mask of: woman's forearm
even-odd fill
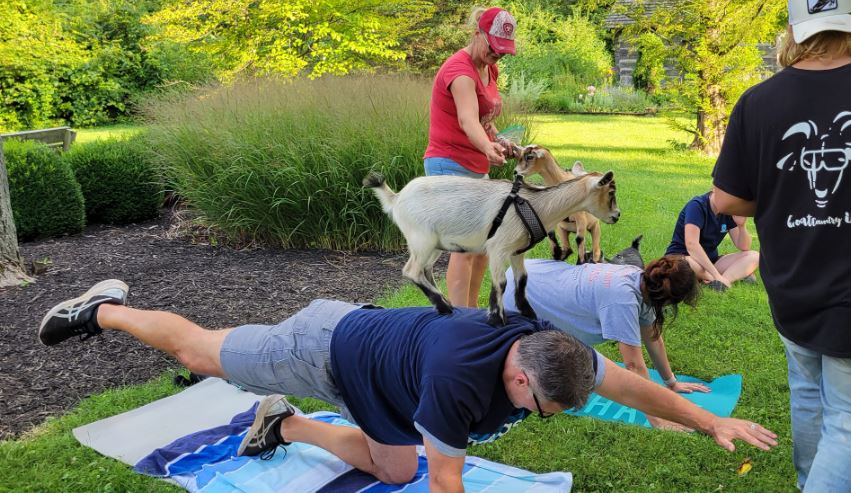
[[[470,118],[463,118],[459,118],[459,124],[473,145],[484,154],[487,154],[491,141],[481,123],[477,120]]]
[[[666,382],[670,381],[674,376],[673,372],[670,366],[664,342],[661,335],[657,338],[648,337],[645,341],[645,346],[652,362],[655,368],[659,373],[661,378]]]

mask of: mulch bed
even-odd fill
[[[241,251],[195,244],[185,239],[169,239],[170,218],[166,217],[159,221],[121,227],[94,226],[79,235],[20,244],[24,260],[50,258],[49,269],[28,286],[0,289],[0,439],[11,439],[51,416],[61,415],[85,397],[115,387],[145,382],[178,365],[176,360],[142,345],[126,334],[109,332],[81,343],[72,339],[55,347],[44,347],[37,341],[37,329],[43,315],[57,302],[79,295],[96,282],[110,277],[125,280],[131,287],[128,304],[140,308],[174,311],[207,328],[222,328],[247,323],[277,323],[316,298],[331,298],[355,302],[369,302],[404,283],[401,273],[406,254],[349,253],[323,250],[254,249]],[[446,269],[442,261],[437,270]]]

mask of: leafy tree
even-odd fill
[[[652,33],[644,33],[635,40],[635,47],[638,52],[638,56],[633,74],[634,83],[634,87],[645,90],[649,94],[654,94],[659,90],[665,75],[665,65],[666,47],[659,37]]]
[[[616,0],[568,0],[566,3],[571,6],[575,14],[583,15],[587,17],[598,26],[602,26],[607,16],[610,14],[612,6],[616,3]]]
[[[211,72],[208,61],[190,53],[175,43],[149,41],[154,27],[140,23],[141,17],[159,8],[159,0],[5,0],[0,3],[0,128],[14,129],[43,127],[65,121],[77,125],[91,125],[105,122],[130,114],[136,101],[141,97],[177,79],[193,82],[207,80]]]
[[[424,0],[299,0],[201,0],[190,2],[171,0],[161,10],[146,17],[145,22],[162,29],[153,39],[169,40],[185,44],[192,51],[206,53],[215,64],[220,75],[227,79],[242,75],[276,74],[291,77],[300,74],[316,77],[326,74],[344,74],[359,70],[368,70],[383,64],[399,65],[406,56],[398,41],[412,28],[433,14],[432,3]]]
[[[665,58],[673,61],[682,75],[682,79],[670,81],[669,90],[684,108],[695,113],[695,124],[684,129],[695,135],[691,147],[712,154],[719,152],[731,107],[746,88],[754,84],[763,76],[761,53],[757,46],[759,42],[772,41],[780,31],[785,13],[785,4],[780,0],[676,0],[676,7],[654,8],[660,3],[644,0],[634,0],[627,5],[623,4],[613,7],[634,19],[635,23],[625,28],[625,33],[635,37],[649,33],[659,38],[666,48]]]
[[[586,18],[580,15],[561,15],[534,5],[530,10],[519,4],[514,6],[518,19],[522,19],[517,31],[517,42],[520,55],[516,57],[506,57],[500,62],[505,74],[503,82],[508,83],[523,74],[526,79],[537,82],[544,82],[548,88],[548,94],[571,100],[579,93],[584,93],[587,84],[598,85],[606,82],[611,74],[612,61],[603,41],[598,35],[596,27]]]
[[[445,60],[455,52],[463,47],[469,42],[471,34],[470,30],[467,26],[467,22],[472,11],[480,3],[475,0],[432,0],[434,15],[423,19],[411,27],[407,35],[400,40],[400,45],[406,50],[406,65],[412,71],[430,76],[434,75]]]
[[[548,20],[565,18],[572,13],[571,2],[562,0],[513,0],[493,2],[483,2],[476,0],[432,0],[434,14],[412,27],[408,35],[400,41],[402,46],[406,47],[408,67],[414,71],[431,76],[435,74],[442,63],[451,55],[470,41],[471,30],[467,23],[474,8],[485,5],[501,6],[513,14],[518,22],[518,37],[519,57],[525,57],[528,53],[528,46],[523,37],[523,33],[541,26],[545,29],[555,29],[555,25],[540,25],[542,19],[527,16],[528,12],[546,12]]]
[[[43,0],[4,0],[0,5],[0,128],[14,129],[22,127],[35,127],[48,124],[56,118],[55,107],[59,102],[61,90],[58,86],[56,74],[66,72],[70,66],[81,63],[85,56],[84,50],[66,34],[62,27],[62,17],[50,8],[50,2]]]

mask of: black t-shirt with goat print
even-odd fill
[[[760,239],[760,272],[765,284],[774,321],[782,335],[800,345],[835,357],[851,357],[851,230],[851,70],[850,64],[835,69],[816,71],[787,68],[747,91],[737,103],[732,113],[722,149],[713,173],[715,186],[741,199],[756,201],[755,225]]]

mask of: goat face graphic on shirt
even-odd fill
[[[794,124],[787,130],[782,139],[800,143],[800,149],[787,154],[775,164],[779,170],[794,170],[796,165],[806,172],[809,188],[813,191],[815,203],[818,208],[825,208],[831,196],[839,187],[845,170],[851,160],[851,111],[840,111],[823,132],[820,132],[817,124],[811,120]]]

